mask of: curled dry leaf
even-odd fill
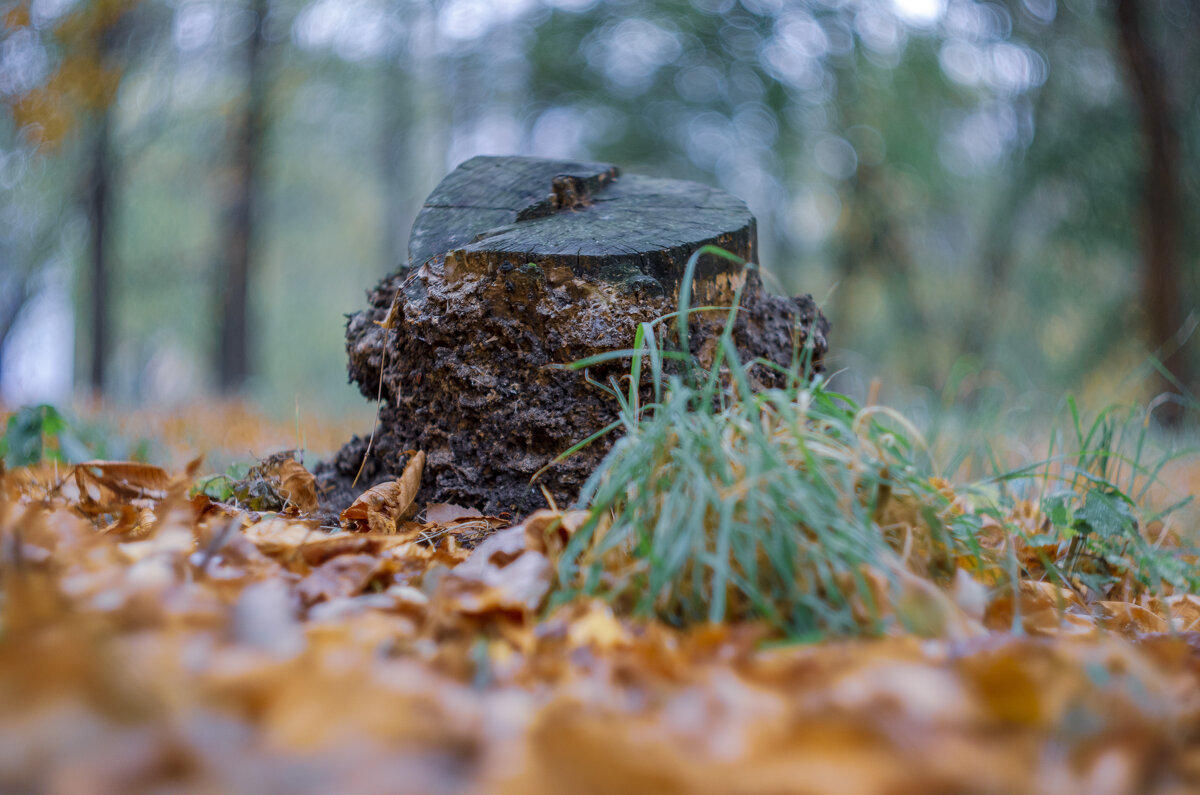
[[[586,522],[589,515],[587,511],[577,510],[564,513],[548,510],[539,510],[524,521],[526,548],[542,553],[552,560],[556,560],[570,539]]]
[[[245,477],[229,483],[229,495],[235,505],[258,512],[311,513],[318,509],[315,479],[297,459],[298,450],[287,450],[270,455],[248,470]]]
[[[72,471],[82,500],[87,500],[96,505],[110,504],[129,499],[145,499],[160,500],[166,497],[172,483],[171,479],[162,468],[152,465],[130,462],[90,461],[76,465]]]
[[[346,530],[382,533],[396,533],[399,524],[412,507],[418,490],[425,461],[424,451],[417,451],[410,459],[400,479],[376,486],[360,495],[358,499],[341,513],[340,519]]]
[[[279,479],[279,492],[283,496],[302,513],[312,513],[318,509],[318,502],[315,477],[299,462],[290,458],[281,462],[276,469],[275,473]]]

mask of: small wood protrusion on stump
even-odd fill
[[[615,420],[617,403],[578,372],[558,367],[596,354],[631,347],[637,326],[675,310],[688,258],[703,245],[716,245],[750,262],[757,262],[755,220],[743,202],[721,191],[695,183],[619,174],[615,166],[514,157],[476,157],[456,168],[430,195],[412,227],[408,265],[373,289],[368,309],[351,317],[347,326],[348,371],[368,399],[383,393],[377,432],[369,456],[367,439],[357,437],[317,471],[329,506],[339,510],[361,490],[402,473],[409,452],[420,449],[426,453],[421,499],[521,514],[546,505],[539,486],[545,486],[561,507],[569,505],[612,443],[605,437],[548,470],[535,485],[529,479],[557,455]],[[733,337],[745,360],[761,357],[788,366],[797,344],[812,346],[814,367],[820,368],[829,325],[808,295],[790,299],[765,293],[755,273],[719,256],[701,256],[692,286],[692,305],[728,305],[739,285],[745,287]],[[711,353],[724,313],[700,313],[691,320],[690,347],[702,360]],[[590,375],[601,382],[627,371],[627,361],[594,367]],[[362,465],[358,485],[349,487]]]

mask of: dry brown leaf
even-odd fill
[[[1021,626],[1029,635],[1045,637],[1083,637],[1095,635],[1098,629],[1097,623],[1091,616],[1071,611],[1063,611],[1050,607],[1042,607],[1021,616]]]
[[[417,451],[408,462],[402,475],[398,482],[402,485],[396,502],[401,506],[398,516],[404,515],[412,505],[418,492],[423,472],[426,457],[424,451]]]
[[[562,513],[544,509],[536,512],[527,518],[524,523],[527,548],[542,553],[552,560],[556,560],[558,556],[565,547],[570,538],[587,522],[589,512],[579,510]]]
[[[318,566],[337,556],[359,554],[378,555],[389,549],[409,543],[408,539],[395,535],[380,535],[365,533],[350,533],[340,532],[331,534],[315,534],[297,546],[299,554],[310,566]]]
[[[162,500],[166,497],[173,481],[162,468],[152,465],[130,462],[90,461],[76,465],[72,471],[83,508],[95,513],[107,512],[124,500],[136,499]]]
[[[590,604],[585,614],[571,622],[568,629],[568,643],[572,648],[589,647],[600,650],[608,650],[629,641],[629,636],[625,629],[615,617],[607,604],[597,601]]]
[[[295,460],[290,458],[281,462],[274,472],[279,479],[279,493],[303,513],[312,513],[318,509],[318,500],[316,490],[316,482],[314,476],[306,470],[302,464]]]
[[[246,537],[264,554],[274,557],[298,552],[300,548],[308,542],[322,539],[327,536],[312,523],[298,522],[294,521],[290,522],[282,518],[272,518],[252,524],[243,531]]]
[[[476,509],[463,507],[449,503],[427,503],[425,513],[425,519],[426,523],[448,524],[460,519],[468,517],[482,517],[483,513]]]
[[[1176,594],[1163,600],[1169,612],[1171,622],[1176,630],[1182,632],[1193,632],[1200,629],[1200,597],[1190,594]]]
[[[376,486],[360,495],[357,500],[340,514],[340,520],[347,530],[362,532],[367,531],[378,533],[398,533],[398,525],[413,506],[423,471],[425,456],[424,451],[417,451],[408,462],[400,479]]]
[[[1102,623],[1106,628],[1123,633],[1165,632],[1168,628],[1167,621],[1144,607],[1129,602],[1101,601],[1096,603]]]
[[[539,552],[526,549],[526,530],[519,525],[492,535],[477,547],[467,560],[457,566],[452,573],[443,578],[439,592],[440,597],[455,611],[475,615],[497,612],[523,612],[536,610],[548,592],[551,584],[551,562]]]
[[[351,554],[335,557],[317,567],[297,585],[296,592],[304,606],[310,606],[318,602],[333,599],[350,597],[361,593],[378,576],[387,569],[387,561],[370,554]]]

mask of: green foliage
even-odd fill
[[[60,462],[71,462],[85,460],[90,457],[87,448],[78,438],[60,412],[52,406],[43,404],[21,408],[7,419],[4,436],[0,440],[0,457],[8,467],[31,466],[45,461]]]
[[[581,595],[605,598],[624,610],[681,624],[751,618],[762,619],[789,635],[880,633],[898,625],[920,631],[930,614],[901,609],[916,576],[934,587],[947,587],[960,567],[996,588],[1015,588],[1020,580],[1049,578],[1096,600],[1123,588],[1125,593],[1192,592],[1200,587],[1181,550],[1146,540],[1144,529],[1187,501],[1151,516],[1138,509],[1164,465],[1182,453],[1151,456],[1144,417],[1123,418],[1106,411],[1086,431],[1071,400],[1072,451],[1054,456],[1057,435],[1051,435],[1051,458],[953,490],[943,479],[916,426],[891,409],[859,405],[807,371],[804,351],[797,350],[786,389],[755,389],[750,369],[765,362],[740,363],[727,331],[719,342],[716,362],[707,370],[677,352],[662,349],[659,323],[675,317],[681,340],[686,338],[690,310],[685,286],[678,313],[640,328],[634,348],[576,363],[577,368],[620,357],[632,358],[628,389],[609,389],[620,403],[622,436],[579,497],[590,513],[558,559],[555,605]],[[1022,490],[1043,495],[1035,531],[1021,527]],[[653,403],[638,404],[644,366],[657,392]],[[698,252],[689,263],[687,285],[698,257],[712,250]]]
[[[76,463],[92,459],[126,460],[142,462],[149,460],[155,448],[150,439],[126,436],[103,421],[70,418],[52,405],[24,406],[8,417],[3,437],[0,437],[0,457],[8,467],[30,466],[45,462]]]
[[[1026,489],[1044,493],[1037,503],[1048,527],[1041,534],[1025,539],[1033,545],[1065,544],[1068,548],[1060,563],[1049,568],[1048,574],[1063,583],[1076,583],[1095,593],[1108,593],[1128,577],[1151,592],[1166,588],[1187,593],[1200,590],[1200,576],[1180,556],[1192,549],[1162,548],[1160,539],[1147,538],[1148,529],[1193,502],[1191,494],[1153,513],[1143,510],[1152,487],[1160,485],[1159,476],[1171,462],[1196,454],[1195,448],[1156,450],[1151,435],[1147,410],[1112,406],[1099,414],[1091,424],[1085,426],[1073,395],[1065,401],[1069,422],[1063,445],[1070,447],[1056,456],[1054,450],[1059,434],[1051,433],[1050,455],[1043,461],[1008,472],[996,479],[1001,483],[1024,481]]]
[[[685,356],[681,372],[664,375],[663,359],[680,359],[679,354],[659,349],[655,324],[645,324],[637,336],[637,350],[621,352],[634,358],[628,395],[612,389],[621,406],[625,434],[584,488],[580,501],[591,505],[589,521],[572,539],[559,563],[560,601],[580,594],[601,595],[639,612],[679,623],[757,616],[794,635],[885,628],[868,572],[874,571],[894,584],[902,566],[874,522],[887,501],[914,494],[930,505],[946,502],[929,483],[930,463],[915,432],[900,417],[856,406],[853,401],[805,378],[806,356],[798,348],[787,388],[755,391],[731,341],[728,322],[713,367],[707,372]],[[727,253],[705,248],[690,259],[677,315],[680,340],[687,340],[689,281],[700,255]],[[640,408],[637,387],[645,359],[661,399]],[[611,565],[616,558],[636,561],[631,566]]]
[[[199,479],[190,491],[191,495],[202,494],[216,501],[234,504],[256,512],[277,511],[283,510],[288,503],[288,496],[281,492],[277,468],[285,461],[301,461],[301,451],[288,449],[253,463],[235,462],[228,467],[225,473],[212,475]]]
[[[234,462],[227,467],[225,472],[201,477],[190,490],[190,495],[203,494],[213,500],[220,502],[229,502],[235,499],[254,466],[252,463],[240,462]]]

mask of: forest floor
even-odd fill
[[[214,453],[292,446],[286,424],[261,423],[245,410],[213,409],[206,418],[133,419],[118,434],[155,436],[160,463],[55,461],[54,429],[42,428],[40,462],[0,471],[0,785],[6,792],[435,792],[1180,793],[1200,791],[1200,597],[1192,595],[1191,520],[1157,510],[1200,488],[1200,466],[1182,458],[1151,474],[1160,485],[1140,505],[1110,511],[1138,537],[1120,547],[1082,553],[1078,538],[1100,536],[1110,505],[1095,490],[1102,473],[1072,479],[1049,499],[990,500],[968,483],[930,482],[939,517],[974,528],[975,557],[928,539],[933,515],[914,503],[878,505],[868,528],[885,535],[903,564],[896,588],[871,585],[874,606],[850,596],[846,604],[863,631],[796,636],[733,609],[723,621],[684,621],[562,588],[563,562],[589,514],[545,510],[517,520],[421,502],[418,471],[372,490],[340,517],[320,516],[312,477],[292,455],[267,456],[253,469],[215,477],[186,451],[203,452],[207,433]],[[346,433],[307,422],[306,440],[331,449]],[[1149,555],[1176,574],[1150,577],[1133,547]],[[865,565],[855,575],[873,584],[887,578]],[[1056,534],[1070,505],[1072,531]]]

